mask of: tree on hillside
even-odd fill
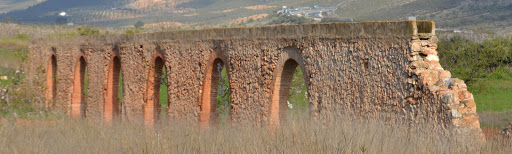
[[[145,25],[144,24],[143,22],[139,20],[139,21],[134,24],[134,27],[137,28],[141,28]]]

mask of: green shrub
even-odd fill
[[[82,25],[84,26],[80,26],[75,29],[78,31],[79,35],[84,36],[96,35],[100,35],[100,32],[98,28],[90,27],[87,25]]]
[[[287,23],[292,24],[298,24],[313,23],[314,21],[314,20],[309,18],[303,17],[294,16],[290,15],[278,15],[276,19],[274,19],[269,23],[270,25],[279,24]]]
[[[490,76],[498,77],[508,73],[504,70],[496,70],[499,68],[510,67],[512,63],[512,41],[511,37],[497,37],[485,39],[481,42],[474,41],[464,38],[459,35],[447,40],[442,40],[438,43],[438,47],[440,62],[444,68],[451,71],[453,76],[462,79],[470,84],[476,78],[486,77],[495,72],[498,73]]]

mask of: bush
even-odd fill
[[[314,21],[314,20],[309,18],[303,17],[294,16],[290,15],[279,15],[278,14],[277,19],[272,20],[269,24],[271,25],[287,23],[292,24],[298,24],[313,23]]]
[[[512,52],[512,39],[509,37],[500,37],[488,38],[480,42],[474,41],[464,38],[461,36],[456,36],[446,40],[441,40],[438,44],[438,48],[440,60],[441,63],[446,69],[451,71],[455,77],[462,79],[470,85],[474,78],[484,77],[488,74],[492,74],[499,68],[511,66]]]
[[[80,26],[75,29],[78,31],[79,35],[84,36],[96,35],[100,35],[100,32],[98,28],[90,27],[87,25],[82,25],[84,26]]]

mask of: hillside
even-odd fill
[[[140,20],[147,24],[158,23],[174,23],[171,25],[192,25],[215,26],[243,24],[250,20],[258,21],[257,25],[264,25],[284,5],[293,8],[316,5],[323,6],[335,6],[339,8],[332,17],[342,19],[352,19],[356,21],[387,20],[405,20],[409,16],[416,16],[420,20],[435,20],[440,28],[462,28],[476,30],[496,32],[512,32],[512,0],[86,0],[23,0],[14,2],[14,0],[5,0],[9,2],[0,2],[0,12],[9,12],[1,15],[0,19],[9,18],[22,23],[41,24],[51,24],[55,23],[57,12],[64,11],[68,13],[68,21],[77,24],[87,24],[99,26],[129,26]],[[5,6],[29,6],[29,4],[34,5],[25,9],[14,11]]]
[[[18,10],[22,10],[34,5],[38,4],[46,0],[3,0],[1,1],[0,2],[0,13],[6,13],[12,11]]]

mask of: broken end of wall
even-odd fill
[[[411,44],[411,52],[409,56],[410,65],[409,70],[409,83],[421,88],[415,90],[423,90],[437,98],[441,104],[441,111],[444,115],[442,120],[445,126],[449,128],[454,128],[457,136],[464,137],[476,138],[479,140],[484,140],[484,136],[480,127],[479,118],[476,112],[476,105],[472,94],[468,91],[467,86],[464,81],[456,78],[452,78],[451,73],[448,71],[443,69],[439,61],[437,46],[438,39],[435,35],[435,24],[432,22],[418,22],[418,35],[413,37]],[[414,102],[419,97],[415,91],[413,91],[407,100]]]

